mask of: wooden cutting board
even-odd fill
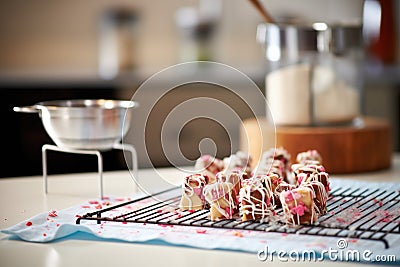
[[[392,146],[390,125],[386,120],[375,118],[366,117],[362,119],[364,125],[360,127],[350,125],[348,126],[305,127],[283,126],[276,127],[276,136],[274,136],[274,127],[270,126],[265,118],[257,119],[254,118],[245,120],[240,135],[240,149],[244,151],[248,151],[253,158],[253,165],[256,165],[263,151],[275,146],[274,140],[276,140],[276,147],[284,147],[291,155],[292,164],[295,159],[297,153],[311,149],[317,149],[323,158],[323,164],[329,173],[343,174],[344,173],[355,173],[379,170],[389,168],[391,164]]]

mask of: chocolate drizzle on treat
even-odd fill
[[[318,151],[316,150],[307,150],[309,151],[302,152],[297,155],[296,159],[297,163],[303,163],[306,161],[316,161],[322,164],[322,158]]]
[[[203,174],[207,175],[211,181],[209,182],[215,182],[216,176],[216,174],[224,169],[224,165],[223,161],[214,157],[210,155],[204,155],[197,159],[194,167],[196,171],[198,171]]]
[[[280,196],[281,201],[285,217],[287,223],[291,225],[310,224],[314,223],[317,219],[317,215],[314,206],[313,196],[313,192],[310,188],[306,187],[301,187],[291,190],[282,192]]]
[[[239,199],[240,203],[240,214],[242,218],[242,221],[254,220],[258,220],[263,221],[268,218],[274,215],[274,208],[271,199],[273,199],[272,192],[265,187],[260,180],[256,179],[252,180],[244,184],[240,191]]]
[[[316,149],[299,153],[296,158],[297,163],[290,165],[290,154],[282,147],[264,152],[256,169],[251,169],[251,157],[247,154],[240,151],[222,160],[214,158],[208,155],[200,157],[196,162],[195,170],[203,170],[199,173],[187,176],[183,186],[182,197],[180,206],[182,210],[193,209],[210,209],[210,220],[233,219],[240,217],[242,221],[255,220],[273,222],[283,220],[288,225],[312,224],[321,216],[327,213],[326,204],[329,196],[330,188],[329,175],[321,163],[322,158]],[[283,218],[275,212],[281,207],[283,211]]]
[[[204,189],[204,194],[205,198],[210,205],[210,212],[211,220],[226,219],[231,219],[237,214],[238,210],[238,204],[236,194],[234,191],[234,187],[232,183],[226,182],[215,182],[217,183],[207,185]]]
[[[290,155],[285,149],[281,148],[271,149],[267,151],[262,154],[261,159],[256,172],[258,174],[268,174],[273,173],[283,178],[284,181],[289,182],[288,175],[290,159]]]
[[[182,197],[180,203],[180,210],[198,210],[203,209],[205,205],[203,191],[204,186],[208,183],[209,179],[206,175],[200,174],[191,174],[193,175],[185,176],[184,183],[182,187]]]
[[[309,162],[294,164],[291,166],[292,172],[293,181],[296,186],[299,186],[303,181],[307,180],[312,176],[319,173],[325,173],[325,169],[319,162],[311,161],[313,162]]]
[[[252,159],[248,154],[241,151],[238,151],[237,153],[223,159],[224,167],[224,173],[228,174],[234,171],[244,172],[250,174],[252,171],[251,165]]]
[[[315,181],[311,181],[303,182],[299,188],[306,187],[312,190],[314,205],[315,210],[319,216],[326,214],[326,203],[328,198],[328,194],[326,190],[325,191],[325,187],[321,182],[313,180]]]

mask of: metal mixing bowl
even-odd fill
[[[32,106],[22,107],[14,107],[14,111],[21,112],[38,113],[42,120],[44,127],[48,134],[57,146],[62,148],[71,149],[101,150],[102,151],[112,149],[113,145],[120,142],[122,138],[129,130],[131,118],[131,109],[138,106],[137,102],[131,101],[115,100],[95,99],[81,100],[64,100],[46,101],[38,103]]]

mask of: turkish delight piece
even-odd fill
[[[271,200],[273,198],[272,193],[263,185],[261,181],[257,180],[252,180],[254,181],[246,182],[241,189],[239,195],[240,214],[243,221],[254,220],[258,220],[263,221],[269,218],[275,214],[274,210],[274,206],[272,205]]]
[[[193,174],[185,177],[184,182],[182,186],[182,195],[179,207],[182,210],[199,210],[204,209],[206,204],[203,192],[204,187],[208,184],[208,179],[209,179],[206,175],[202,174]]]
[[[210,207],[210,217],[212,221],[223,219],[232,219],[238,212],[238,199],[234,190],[233,184],[228,182],[217,182],[212,184],[208,184],[204,189],[203,193],[207,202],[209,203]]]
[[[287,191],[283,191],[280,195],[280,199],[282,204],[283,210],[285,217],[286,223],[290,225],[311,224],[315,222],[319,215],[315,212],[314,205],[313,191],[307,187],[300,187]]]
[[[204,155],[197,159],[194,167],[197,172],[202,173],[208,176],[210,180],[210,184],[211,183],[215,182],[216,176],[216,174],[224,169],[224,164],[222,160],[214,157],[210,155]]]

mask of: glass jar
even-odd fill
[[[353,122],[360,114],[362,79],[363,42],[361,25],[328,25],[324,23],[304,24],[273,24],[263,23],[257,27],[257,40],[265,46],[265,54],[268,64],[268,72],[265,80],[267,101],[270,109],[267,113],[272,115],[273,122],[277,125],[328,125],[347,124]]]

